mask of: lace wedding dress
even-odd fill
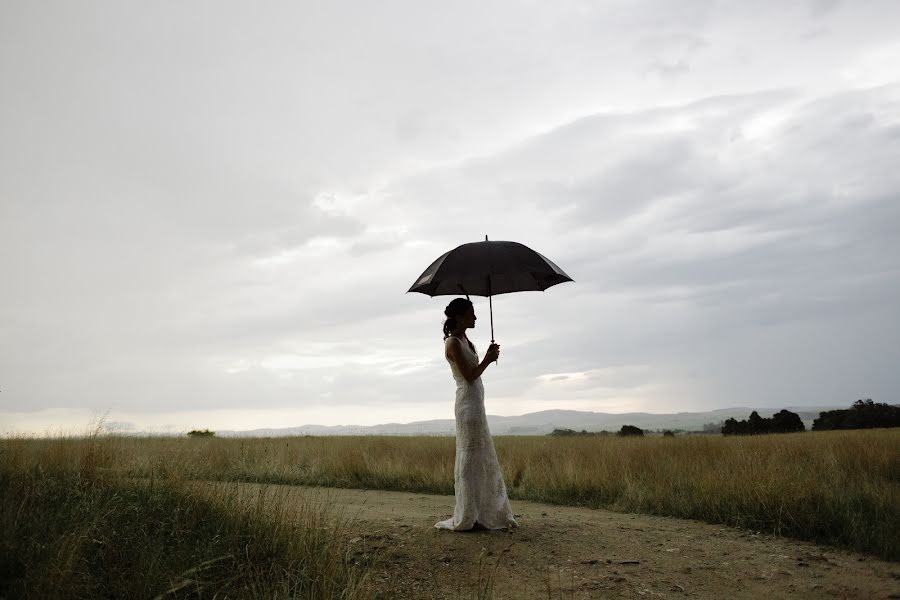
[[[486,418],[484,403],[484,388],[480,377],[471,383],[466,380],[455,364],[449,360],[453,376],[457,384],[455,406],[456,434],[456,451],[454,471],[455,507],[453,517],[435,524],[436,528],[449,529],[457,531],[470,529],[477,523],[488,529],[501,529],[516,525]],[[479,356],[470,347],[467,339],[461,339],[462,355],[473,367],[479,364]],[[452,342],[452,336],[445,339],[445,345]]]

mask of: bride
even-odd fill
[[[455,418],[456,422],[456,451],[454,471],[455,507],[453,517],[436,523],[434,527],[457,531],[468,530],[478,526],[490,529],[502,529],[517,525],[510,506],[506,489],[487,422],[484,404],[484,389],[480,375],[499,357],[499,345],[492,342],[480,363],[475,347],[467,337],[465,331],[475,327],[476,318],[473,305],[468,299],[458,298],[450,302],[445,311],[446,321],[444,325],[445,354],[456,382]]]

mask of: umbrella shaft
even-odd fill
[[[489,295],[490,322],[491,320],[491,340],[493,344],[495,340],[494,337],[493,319],[492,312],[492,299]]]
[[[488,273],[487,280],[487,284],[489,304],[490,313],[491,329],[491,340],[493,344],[495,340],[494,338],[493,319],[492,310],[491,277]]]

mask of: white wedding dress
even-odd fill
[[[467,381],[454,363],[448,359],[453,376],[457,384],[455,406],[456,434],[456,451],[454,471],[455,507],[453,516],[449,519],[435,523],[436,528],[458,531],[471,529],[477,523],[488,529],[501,529],[516,525],[507,495],[506,489],[487,422],[484,404],[484,388],[480,377],[471,383]],[[462,355],[473,367],[479,364],[478,354],[470,348],[467,340],[461,338]],[[445,345],[452,342],[452,336],[445,339]]]

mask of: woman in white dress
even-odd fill
[[[481,375],[490,364],[499,357],[499,345],[492,343],[480,362],[474,345],[467,337],[465,331],[475,327],[476,318],[473,305],[467,298],[457,298],[450,302],[445,311],[446,320],[444,327],[445,355],[456,383],[455,415],[456,425],[456,451],[454,471],[455,507],[453,517],[436,523],[434,527],[457,531],[468,530],[478,526],[489,529],[503,529],[516,525],[486,418],[484,403],[484,391]]]

